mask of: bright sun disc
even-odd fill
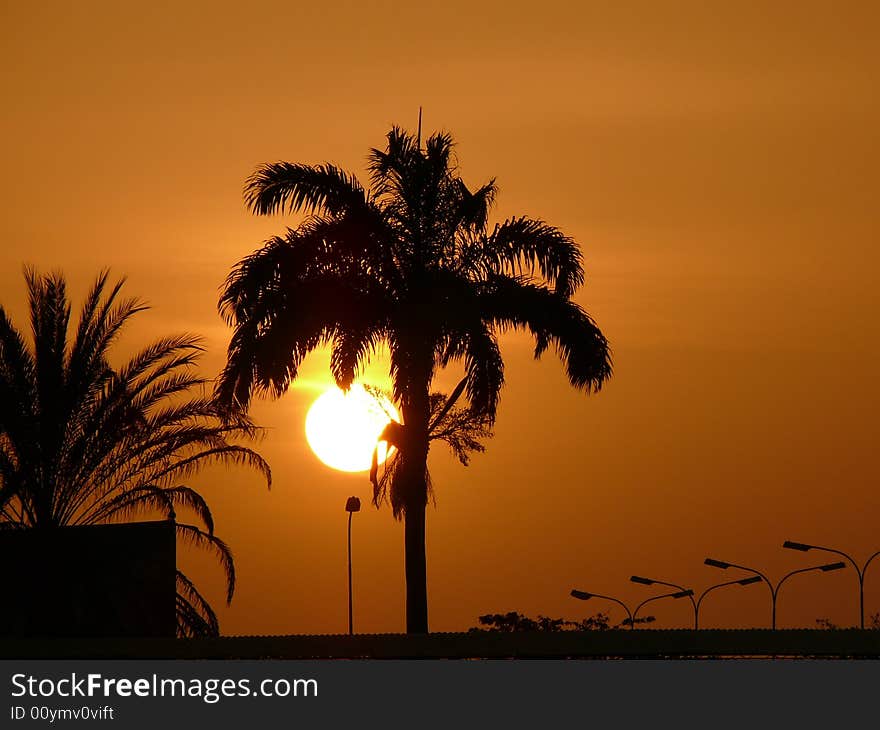
[[[358,472],[370,469],[374,449],[381,431],[390,420],[400,420],[393,403],[383,396],[374,397],[360,385],[353,385],[347,393],[334,386],[317,398],[308,411],[305,424],[306,438],[312,450],[321,461],[334,469],[350,472]],[[378,450],[378,460],[381,464],[387,456],[386,444],[381,443]]]

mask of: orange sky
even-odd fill
[[[218,288],[232,264],[291,221],[251,218],[240,199],[244,179],[260,161],[333,161],[357,172],[393,122],[413,127],[421,104],[427,129],[444,128],[455,134],[465,179],[472,185],[496,175],[501,189],[497,215],[526,214],[547,219],[582,243],[589,282],[576,298],[594,315],[614,346],[616,374],[599,396],[586,398],[568,387],[561,365],[550,356],[535,364],[525,338],[504,337],[507,379],[494,441],[466,470],[438,447],[430,455],[438,505],[428,513],[429,616],[432,630],[466,630],[482,613],[512,610],[575,618],[612,607],[574,602],[567,594],[572,586],[636,601],[651,591],[626,581],[635,572],[701,588],[732,576],[701,565],[707,554],[760,567],[775,576],[813,560],[778,548],[785,538],[840,546],[861,558],[880,548],[875,419],[880,400],[877,271],[880,112],[876,34],[880,13],[868,3],[651,3],[445,3],[432,8],[409,3],[355,3],[320,9],[257,1],[246,3],[1,3],[0,8],[1,301],[23,319],[22,263],[66,271],[78,298],[101,266],[129,276],[128,290],[155,305],[130,331],[123,349],[175,330],[197,331],[208,339],[207,372],[220,370],[229,333],[215,312]],[[239,584],[233,607],[219,611],[224,633],[335,633],[346,629],[345,497],[371,494],[367,476],[331,472],[304,445],[303,414],[328,377],[325,357],[314,355],[301,384],[279,401],[260,403],[253,413],[270,431],[260,448],[274,468],[276,485],[268,494],[254,474],[210,471],[194,481],[214,507],[218,532],[236,552]],[[386,509],[369,508],[354,517],[355,626],[363,632],[403,629],[403,530]],[[780,596],[779,626],[811,626],[820,615],[845,625],[856,621],[855,576],[850,572],[793,579]],[[766,589],[754,585],[706,599],[705,626],[763,625],[768,619]],[[219,605],[222,596],[219,568],[206,562],[192,570]],[[685,606],[655,604],[660,626],[686,625]],[[880,612],[880,563],[868,577],[867,612]]]

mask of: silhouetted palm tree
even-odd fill
[[[212,550],[225,570],[228,602],[232,598],[235,581],[233,557],[227,545],[214,535],[212,514],[201,494],[180,482],[204,465],[217,462],[251,465],[271,479],[269,467],[257,453],[230,440],[255,435],[248,419],[220,420],[215,402],[203,392],[206,381],[192,371],[202,349],[197,338],[187,335],[162,338],[140,351],[120,367],[110,365],[109,349],[131,317],[147,308],[136,299],[119,299],[122,280],[107,290],[108,273],[101,273],[85,300],[75,335],[67,339],[71,308],[62,275],[40,276],[26,269],[33,345],[29,345],[0,305],[0,529],[44,528],[118,521],[139,513],[160,512],[174,519],[176,509],[183,508],[195,515],[199,524],[176,523],[177,535],[189,543]],[[178,627],[180,635],[217,634],[217,619],[208,603],[183,574],[178,572]]]
[[[536,358],[552,345],[566,364],[570,383],[588,391],[599,388],[611,372],[609,347],[597,325],[570,297],[583,282],[582,256],[577,245],[555,227],[528,217],[515,217],[490,227],[487,217],[496,195],[494,180],[471,192],[458,175],[450,135],[434,133],[422,148],[420,139],[395,127],[387,136],[386,150],[372,149],[369,159],[370,189],[332,164],[309,165],[280,162],[261,166],[247,182],[244,198],[255,214],[302,211],[309,214],[298,227],[268,241],[259,251],[239,262],[230,275],[220,301],[221,312],[234,328],[227,363],[216,390],[220,403],[231,410],[247,408],[254,390],[283,394],[308,352],[324,344],[331,344],[331,370],[338,385],[347,389],[370,355],[382,344],[388,345],[393,388],[405,425],[396,436],[399,449],[390,495],[395,515],[404,517],[408,632],[427,632],[425,552],[426,465],[432,420],[430,386],[437,370],[455,361],[463,361],[469,409],[493,421],[503,381],[503,364],[497,340],[500,330],[525,328],[536,338]]]

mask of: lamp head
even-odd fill
[[[728,569],[731,565],[731,564],[711,558],[707,558],[703,561],[705,565],[721,569]]]
[[[582,600],[587,600],[591,598],[593,594],[587,592],[574,589],[569,593],[573,597]]]
[[[810,550],[813,546],[807,544],[786,540],[783,544],[783,548],[795,550],[805,552]]]
[[[682,598],[690,596],[693,596],[693,590],[687,589],[689,590],[680,591],[676,593],[672,594],[672,597],[676,599]]]
[[[846,566],[844,562],[836,562],[834,563],[827,564],[820,566],[821,571],[828,572],[837,570],[845,568]]]
[[[355,496],[350,496],[347,500],[345,507],[345,511],[351,513],[360,511],[361,504],[359,498]]]
[[[647,585],[653,585],[655,581],[651,579],[635,575],[630,577],[630,581],[636,583]]]
[[[757,576],[752,576],[738,581],[738,584],[743,586],[752,584],[763,581],[761,577],[756,575]]]

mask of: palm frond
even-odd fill
[[[534,275],[537,271],[561,296],[570,297],[584,282],[582,254],[576,243],[558,229],[542,221],[524,217],[508,219],[496,226],[492,232],[479,242],[479,256],[468,255],[468,264],[474,267],[485,275],[506,274],[517,276],[525,274]]]
[[[431,396],[432,425],[429,435],[430,440],[444,441],[462,465],[468,466],[472,452],[481,453],[485,451],[484,441],[492,437],[492,420],[490,416],[470,406],[455,406],[452,396],[436,393]]]
[[[368,157],[368,169],[374,194],[381,196],[392,192],[394,185],[403,179],[419,153],[416,137],[397,126],[393,126],[386,137],[386,149],[371,148]]]
[[[176,581],[177,625],[177,635],[181,638],[196,638],[215,637],[219,636],[219,623],[216,615],[209,603],[199,592],[187,576],[180,571],[177,571]]]
[[[494,275],[487,283],[481,293],[483,310],[487,319],[502,330],[509,327],[529,330],[536,340],[535,357],[539,358],[552,343],[565,365],[571,385],[589,392],[599,390],[612,373],[611,350],[605,337],[590,316],[577,304],[561,294],[521,278]]]
[[[364,188],[355,176],[351,175],[331,164],[315,165],[293,164],[285,161],[261,165],[248,179],[244,191],[245,203],[254,214],[267,215],[280,212],[295,213],[304,210],[308,212],[323,210],[332,215],[339,215],[349,210],[366,206],[368,202]]]
[[[360,327],[355,326],[337,327],[334,331],[330,362],[330,370],[338,387],[347,390],[369,362],[372,355],[376,353],[386,336],[384,323],[366,322]]]
[[[235,570],[232,552],[226,543],[214,535],[210,535],[194,525],[178,522],[175,526],[178,536],[184,541],[198,548],[206,549],[213,553],[224,570],[227,586],[226,598],[227,604],[231,603],[235,588]]]
[[[498,190],[494,177],[489,182],[472,192],[467,187],[460,179],[455,182],[458,189],[459,197],[456,213],[456,224],[472,230],[482,230],[486,226],[489,213],[495,202]]]
[[[36,449],[38,443],[34,413],[37,401],[36,370],[34,359],[22,335],[8,317],[4,309],[0,305],[0,432],[7,436],[6,447],[18,454],[18,458],[22,458]]]
[[[375,340],[382,325],[386,303],[382,291],[365,280],[335,272],[328,272],[314,275],[301,281],[298,286],[290,290],[267,290],[264,296],[237,321],[227,353],[227,362],[215,391],[218,401],[225,408],[234,410],[245,409],[254,390],[280,396],[296,376],[300,365],[307,354],[321,345],[331,343],[336,334],[356,330],[369,332],[368,339]],[[345,382],[344,358],[339,358],[339,380]],[[368,346],[358,351],[367,354]]]

